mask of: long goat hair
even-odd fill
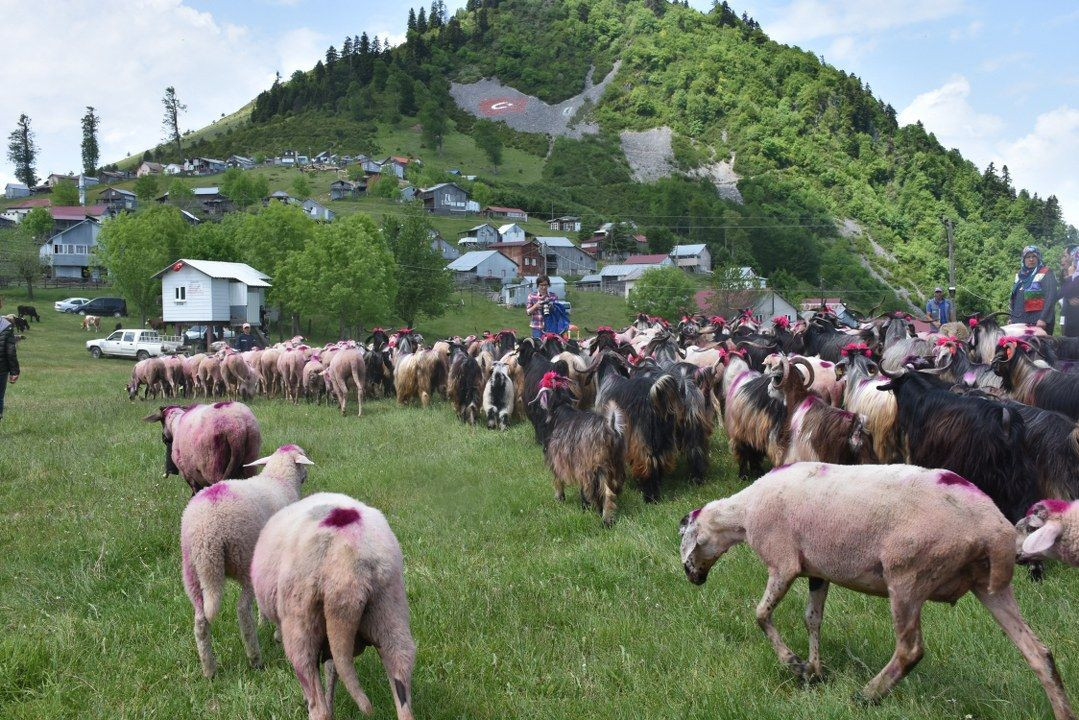
[[[478,361],[469,355],[463,346],[454,343],[448,375],[448,392],[458,417],[469,425],[475,426],[480,409],[483,389],[482,373]]]
[[[543,378],[536,397],[530,404],[537,407],[543,418],[541,433],[546,462],[553,474],[556,499],[564,501],[566,485],[574,485],[579,488],[582,507],[591,507],[600,510],[605,527],[614,523],[617,500],[625,481],[624,424],[621,413],[613,404],[602,414],[576,408],[577,398],[571,393],[569,379],[550,370]]]
[[[1006,336],[1000,339],[992,362],[993,370],[1004,379],[1002,386],[1018,401],[1047,410],[1060,412],[1074,421],[1079,420],[1079,375],[1061,372],[1050,368],[1036,366],[1027,354],[1033,349],[1026,339]]]

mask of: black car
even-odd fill
[[[104,317],[109,316],[117,317],[126,316],[128,313],[125,299],[113,297],[99,297],[92,299],[78,308],[78,315],[91,315]]]

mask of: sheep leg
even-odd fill
[[[563,479],[559,474],[555,473],[553,477],[553,482],[555,490],[555,499],[560,502],[565,501],[565,483]]]
[[[358,409],[357,414],[358,417],[362,416],[362,405],[364,392],[364,388],[362,383],[358,383],[356,389]]]
[[[1050,702],[1055,720],[1075,720],[1076,716],[1071,708],[1052,654],[1028,626],[1022,617],[1014,597],[1013,589],[1010,585],[994,594],[983,588],[975,588],[974,592],[976,596],[989,611],[1008,637],[1015,644],[1036,674],[1044,689]]]
[[[284,652],[291,663],[305,697],[310,720],[330,720],[331,716],[323,689],[319,674],[319,649],[316,644],[315,634],[294,620],[282,624],[282,629]]]
[[[896,638],[896,647],[892,657],[883,669],[860,691],[860,699],[870,703],[876,703],[891,691],[917,664],[924,655],[920,623],[920,617],[923,600],[913,598],[907,593],[890,587],[890,601]]]
[[[194,624],[194,633],[203,674],[207,678],[211,678],[215,675],[217,666],[211,643],[210,622],[200,609],[196,609]]]
[[[250,663],[253,668],[261,668],[262,662],[253,609],[255,597],[253,587],[248,583],[243,586],[237,605],[237,615],[246,654]]]
[[[398,582],[396,587],[388,588],[386,592],[372,602],[368,616],[364,620],[365,636],[377,637],[377,648],[390,684],[391,693],[394,699],[398,720],[413,720],[412,706],[411,680],[415,656],[415,645],[408,626],[408,614],[403,583]]]
[[[326,607],[326,635],[336,672],[361,711],[366,715],[373,713],[373,706],[360,685],[354,665],[355,641],[360,622],[364,612],[363,598],[355,599],[350,598],[347,606],[339,608]]]
[[[785,572],[775,568],[770,568],[768,581],[765,592],[756,610],[757,623],[772,644],[781,663],[789,667],[793,673],[803,679],[808,679],[808,669],[806,665],[787,645],[772,622],[772,616],[776,607],[783,598],[798,574],[790,572]]]
[[[823,674],[820,656],[819,637],[820,629],[823,617],[825,603],[830,585],[828,581],[814,577],[809,577],[809,597],[805,614],[805,622],[809,639],[808,669],[811,677],[820,678]]]
[[[327,711],[332,714],[334,699],[338,677],[336,666],[331,657],[323,662],[322,666],[325,683],[324,688],[327,706]]]

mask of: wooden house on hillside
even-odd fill
[[[195,324],[241,325],[246,322],[256,326],[260,324],[261,310],[265,302],[265,292],[271,285],[268,276],[243,263],[180,259],[153,276],[162,280],[162,318],[166,323]]]

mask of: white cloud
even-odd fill
[[[820,0],[794,0],[785,7],[775,10],[776,19],[768,23],[766,30],[771,38],[783,43],[799,43],[818,38],[840,35],[864,35],[933,20],[937,20],[952,16],[964,8],[963,0],[910,0],[901,4],[890,0],[839,0],[831,3]]]
[[[983,72],[990,73],[1011,65],[1023,64],[1032,57],[1031,53],[1023,51],[1024,52],[1014,52],[986,59],[979,64],[979,69]]]
[[[998,166],[1007,164],[1017,187],[1024,187],[1045,197],[1055,194],[1060,201],[1065,220],[1079,227],[1079,176],[1075,171],[1075,158],[1079,157],[1079,108],[1064,106],[1038,116],[1032,132],[1012,142],[1003,143],[995,157]]]
[[[1059,198],[1065,219],[1072,224],[1079,225],[1079,177],[1074,170],[1074,158],[1079,157],[1079,109],[1066,106],[1038,115],[1032,131],[1016,139],[1004,137],[1005,125],[999,116],[978,112],[970,102],[971,86],[964,76],[955,76],[940,87],[918,95],[897,117],[902,126],[919,121],[947,148],[957,148],[981,169],[992,161],[999,167],[1007,163],[1015,186],[1037,193],[1044,198],[1053,193]]]
[[[328,36],[308,28],[296,28],[285,33],[278,42],[278,52],[281,63],[280,71],[283,77],[287,78],[296,70],[309,70],[317,61],[325,56],[325,52],[332,43]]]
[[[980,35],[985,24],[980,20],[975,19],[966,25],[952,30],[949,34],[949,39],[954,42],[975,38]]]
[[[129,4],[51,1],[37,4],[31,12],[13,2],[2,2],[9,22],[0,23],[0,44],[9,60],[0,66],[0,84],[4,89],[3,109],[0,113],[0,135],[13,128],[20,112],[29,115],[40,149],[38,175],[80,169],[80,119],[87,105],[93,105],[102,119],[100,132],[101,162],[109,162],[154,145],[161,140],[162,95],[165,87],[172,85],[189,110],[181,116],[181,129],[197,128],[243,105],[272,82],[274,70],[311,66],[329,43],[310,31],[294,30],[280,43],[257,35],[248,28],[218,21],[212,13],[195,10],[179,0],[135,0]],[[10,163],[0,163],[0,184],[14,176]]]

